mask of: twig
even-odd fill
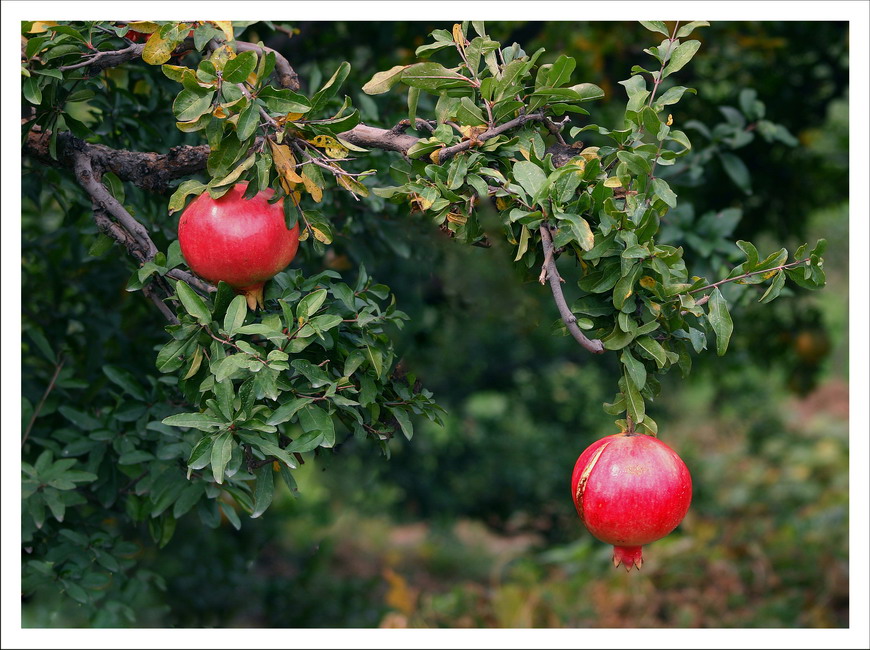
[[[275,71],[280,85],[285,88],[297,91],[300,87],[300,82],[297,73],[294,71],[289,62],[282,54],[271,48],[244,41],[233,41],[237,52],[252,51],[271,53],[275,54]]]
[[[541,224],[540,231],[545,258],[544,264],[546,273],[542,273],[548,281],[557,307],[568,330],[579,344],[590,352],[597,354],[604,353],[603,343],[598,339],[589,340],[576,324],[576,316],[570,311],[563,294],[561,286],[561,279],[558,273],[553,253],[553,241],[547,225]]]
[[[775,267],[750,272],[731,278],[727,278],[700,288],[689,291],[684,294],[679,294],[670,300],[678,300],[680,295],[688,295],[719,287],[724,284],[756,275],[778,271],[799,266],[811,261],[811,257]],[[709,298],[709,296],[705,296],[695,303],[697,305],[704,304]]]
[[[40,412],[48,396],[54,387],[60,372],[66,360],[61,356],[55,367],[54,373],[49,383],[31,417],[22,438],[21,445],[23,447]]]

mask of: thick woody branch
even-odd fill
[[[133,239],[128,248],[136,257],[145,260],[153,259],[158,251],[144,226],[134,219],[95,177],[90,156],[80,151],[73,154],[73,170],[79,183],[91,197],[93,202],[95,211],[108,212]]]
[[[559,313],[568,330],[579,344],[590,352],[597,354],[604,353],[604,347],[600,339],[591,340],[585,336],[576,323],[576,316],[570,311],[561,288],[561,280],[556,267],[552,238],[547,225],[541,225],[540,230],[545,258],[541,284],[548,280]]]
[[[90,144],[68,133],[58,133],[57,138],[57,160],[53,159],[49,152],[50,133],[33,130],[29,133],[24,145],[25,154],[47,165],[65,167],[73,167],[73,154],[80,152],[86,154],[93,164],[105,171],[114,173],[121,179],[148,191],[159,193],[166,193],[173,189],[171,182],[205,169],[209,152],[208,145],[192,146],[185,145],[171,148],[166,154],[111,149],[104,145]]]
[[[357,146],[398,152],[405,155],[412,146],[418,142],[418,138],[394,130],[382,129],[361,124],[348,131],[339,134],[340,137]]]
[[[136,58],[140,58],[144,49],[144,44],[132,44],[123,49],[99,52],[88,56],[82,61],[78,63],[60,67],[60,71],[66,71],[83,68],[87,68],[87,72],[88,76],[93,76],[100,73],[104,69],[121,65]]]

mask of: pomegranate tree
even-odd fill
[[[673,449],[654,437],[631,432],[625,432],[600,439],[585,449],[576,461],[572,477],[572,495],[579,516],[590,533],[598,539],[614,546],[614,566],[625,565],[626,572],[642,566],[642,546],[667,536],[682,521],[690,505],[692,493],[691,477],[685,464]]]
[[[214,200],[206,192],[195,198],[183,212],[178,224],[178,237],[182,253],[189,267],[199,276],[213,283],[224,281],[245,297],[251,310],[263,306],[263,290],[265,282],[284,269],[296,255],[299,243],[299,226],[287,229],[284,215],[283,200],[269,203],[274,191],[268,188],[249,199],[242,198],[248,183],[239,183],[220,198]]]

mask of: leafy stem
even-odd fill
[[[761,274],[772,273],[799,266],[811,262],[811,257],[767,269],[763,269],[742,274],[731,278],[727,278],[678,295],[670,300],[677,300],[682,295],[688,295],[714,289],[724,284]],[[707,302],[709,295],[706,295],[696,302],[696,305],[701,305]]]

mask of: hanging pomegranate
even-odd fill
[[[182,254],[191,270],[199,276],[213,283],[224,281],[245,297],[250,308],[263,307],[263,290],[265,282],[284,269],[296,255],[299,243],[299,224],[288,230],[284,218],[283,200],[272,204],[267,201],[275,192],[269,188],[248,199],[242,198],[248,183],[239,183],[220,198],[214,200],[206,193],[198,195],[183,212],[178,224],[178,236]]]
[[[590,533],[599,540],[614,546],[614,566],[624,565],[626,571],[642,566],[642,546],[666,536],[679,525],[689,508],[692,494],[691,477],[685,464],[675,451],[655,437],[629,432],[625,432],[600,439],[585,449],[576,462],[572,477],[572,495],[579,516]]]

